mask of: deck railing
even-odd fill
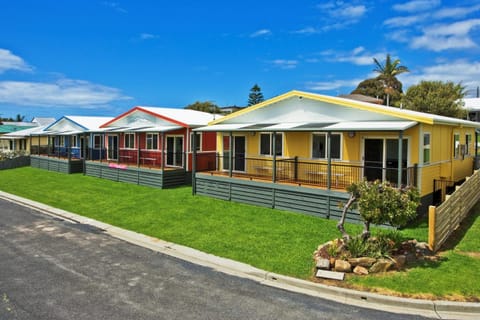
[[[299,160],[297,157],[293,158],[279,158],[275,162],[270,158],[263,158],[238,156],[232,158],[232,174],[236,176],[241,176],[258,179],[267,180],[274,182],[282,182],[300,185],[312,185],[326,187],[339,188],[343,189],[354,182],[360,182],[367,176],[365,172],[375,173],[375,178],[389,180],[392,184],[397,185],[398,175],[398,168],[367,167],[355,164],[345,163],[331,163],[329,172],[328,165],[325,161],[313,161]],[[410,167],[408,168],[402,168],[402,185],[416,185],[416,167]],[[230,157],[217,155],[216,167],[214,171],[225,174],[230,172],[229,167]]]

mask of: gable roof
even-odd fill
[[[47,117],[35,117],[32,121],[32,123],[34,123],[38,125],[39,126],[46,126],[50,124],[51,124],[56,121],[56,119],[52,117],[53,118]]]
[[[113,117],[81,116],[64,116],[59,119],[53,123],[45,127],[42,134],[76,134],[84,132],[98,129],[101,125],[111,120]]]
[[[193,128],[206,125],[220,116],[204,112],[187,109],[167,108],[151,107],[137,106],[117,117],[112,119],[101,126],[101,128],[117,127],[120,130],[167,131],[168,129],[189,128]]]
[[[11,140],[16,139],[21,139],[27,137],[36,133],[40,133],[44,130],[46,126],[37,126],[32,128],[24,129],[8,133],[1,136],[0,135],[0,139],[7,139]]]
[[[309,126],[318,129],[339,130],[348,123],[361,123],[358,127],[366,130],[370,128],[378,130],[392,130],[395,126],[399,131],[412,126],[417,123],[432,124],[463,125],[471,127],[480,128],[480,123],[459,119],[380,105],[338,97],[334,97],[294,90],[284,94],[218,119],[208,124],[219,129],[218,125],[249,124],[257,123],[258,124],[267,123],[271,125],[277,124],[291,124],[296,122],[302,125],[290,126],[290,130],[297,130],[302,127],[307,128],[309,124],[316,124],[321,123],[322,125]],[[404,124],[392,126],[400,121]],[[329,129],[328,126],[336,124]]]

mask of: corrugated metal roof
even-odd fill
[[[113,117],[81,116],[64,116],[45,128],[45,134],[75,134],[78,132],[83,133],[81,132],[93,131],[98,130],[101,125],[113,119]]]
[[[212,125],[196,129],[193,131],[216,131],[220,132],[241,131],[262,131],[266,132],[281,131],[402,131],[412,127],[418,123],[414,121],[360,121],[356,122],[346,121],[347,122],[327,123],[320,123],[316,122],[308,123],[288,123],[266,124],[258,124],[254,126],[250,124],[224,124]]]
[[[436,124],[463,125],[471,127],[480,128],[480,123],[454,118],[391,107],[337,97],[328,96],[312,93],[297,91],[292,91],[284,94],[226,116],[210,123],[211,124],[243,123],[248,122],[254,123],[267,121],[272,119],[272,115],[279,116],[273,107],[282,106],[282,110],[283,114],[297,121],[315,121],[314,116],[319,123],[326,114],[332,119],[336,117],[338,122],[343,121],[353,121],[357,120],[362,121],[372,120],[377,121],[393,120],[402,121],[413,121],[428,124]],[[302,108],[308,108],[309,113],[305,113]],[[272,109],[265,109],[272,106]]]
[[[140,106],[139,108],[143,109],[160,116],[166,117],[171,119],[185,124],[189,126],[203,126],[214,120],[221,118],[222,116],[199,111],[195,110],[187,109],[167,108]]]
[[[35,127],[27,129],[11,132],[7,134],[0,136],[0,139],[4,137],[8,139],[19,139],[23,138],[40,133],[44,130],[46,126],[37,126],[39,127]]]
[[[468,110],[469,111],[479,111],[480,109],[480,98],[466,98],[464,99],[463,100],[464,104],[464,108]]]

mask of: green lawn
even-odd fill
[[[209,253],[247,263],[264,270],[306,279],[311,278],[313,265],[312,254],[318,245],[341,236],[336,227],[337,222],[294,213],[257,207],[192,195],[190,186],[164,190],[108,181],[79,174],[66,175],[28,167],[17,169],[0,171],[0,190],[28,198],[121,227],[201,250]],[[462,235],[457,247],[446,253],[441,264],[425,264],[409,271],[392,275],[357,277],[347,280],[352,285],[383,288],[406,294],[417,293],[428,294],[436,297],[457,296],[461,295],[473,300],[480,295],[480,283],[472,280],[480,266],[480,259],[462,254],[463,251],[480,252],[478,238],[480,220],[477,213],[471,220],[472,227]],[[422,241],[427,240],[427,226],[424,220],[402,231],[405,237],[414,237]],[[347,224],[347,230],[352,233],[359,233],[362,226]]]

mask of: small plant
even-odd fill
[[[367,248],[368,244],[359,236],[351,238],[348,242],[347,241],[346,248],[352,258],[356,258],[358,257],[365,256],[367,252]]]
[[[339,249],[339,245],[338,240],[333,240],[327,247],[327,252],[330,258],[335,258],[338,254]]]

